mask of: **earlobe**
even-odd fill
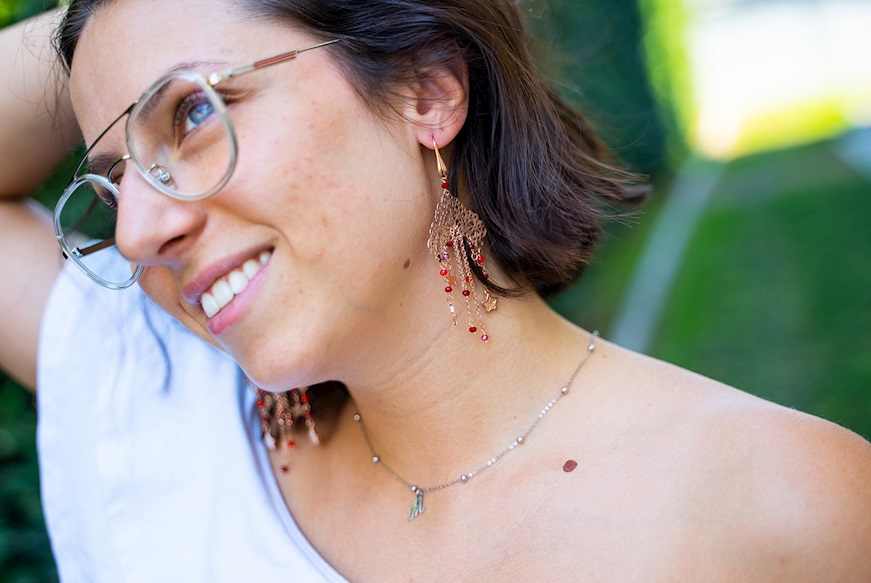
[[[452,142],[465,123],[468,111],[468,71],[464,62],[458,59],[453,63],[439,68],[420,72],[418,80],[411,89],[411,99],[407,115],[416,125],[415,132],[419,143],[427,148],[432,149],[434,139],[440,147]]]

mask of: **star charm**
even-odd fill
[[[482,304],[487,312],[490,312],[495,310],[497,306],[497,300],[489,296]]]
[[[452,275],[448,275],[446,278],[449,286],[456,286],[457,282],[456,277]]]

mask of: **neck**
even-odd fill
[[[557,396],[587,351],[589,335],[561,318],[536,296],[521,299],[500,301],[499,311],[490,314],[487,324],[491,340],[486,343],[451,326],[446,316],[434,335],[408,349],[405,360],[399,355],[379,362],[391,362],[392,366],[382,367],[356,382],[346,382],[352,398],[340,421],[352,426],[354,412],[359,411],[372,446],[382,460],[407,479],[426,485],[440,483],[474,469],[500,452],[530,426],[544,406]],[[344,431],[347,438],[359,442],[355,452],[364,446],[360,430]]]

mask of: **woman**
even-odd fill
[[[280,576],[305,580],[717,580],[864,581],[871,577],[870,445],[845,430],[614,346],[556,316],[541,298],[572,281],[590,254],[599,201],[619,198],[622,176],[607,166],[588,131],[531,69],[515,4],[506,0],[175,2],[73,0],[59,37],[69,74],[69,92],[60,91],[53,123],[18,99],[3,102],[2,230],[15,285],[1,293],[9,310],[0,340],[2,365],[32,387],[39,379],[40,435],[46,515],[63,580],[234,581]],[[78,126],[90,151],[56,214],[56,229],[69,261],[62,267],[49,222],[24,201],[74,140]],[[118,217],[114,233],[90,232],[67,207],[93,190]],[[53,78],[31,57],[23,72],[7,62],[6,79]],[[112,236],[127,264],[111,272],[112,248],[90,253]],[[235,365],[264,392],[255,397]],[[279,399],[269,393],[312,386]]]

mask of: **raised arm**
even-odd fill
[[[28,196],[42,184],[80,139],[65,86],[64,73],[57,64],[51,44],[51,36],[61,15],[58,10],[0,31],[0,248],[4,286],[0,286],[0,367],[28,387],[35,388],[38,332],[49,292],[59,272],[62,262],[48,212]]]

